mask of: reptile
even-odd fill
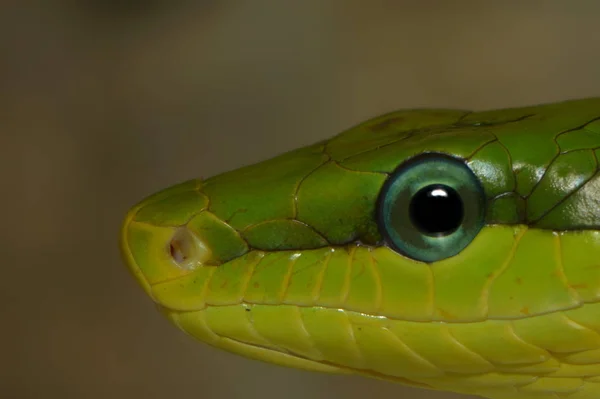
[[[476,112],[454,109],[406,109],[375,117],[331,138],[249,166],[207,178],[185,181],[145,198],[129,210],[121,229],[120,248],[129,270],[167,319],[199,341],[249,358],[294,368],[340,374],[357,374],[427,389],[455,392],[493,399],[597,399],[600,393],[600,97]]]

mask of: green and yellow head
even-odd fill
[[[600,98],[480,113],[452,110],[410,110],[391,113],[366,122],[321,143],[299,149],[267,161],[204,180],[191,180],[152,195],[131,209],[122,228],[121,247],[127,265],[148,294],[174,324],[203,342],[253,358],[293,367],[337,373],[357,373],[423,387],[477,394],[492,398],[519,398],[562,392],[578,399],[600,396],[600,178],[597,172],[600,147]]]

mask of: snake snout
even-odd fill
[[[121,227],[121,237],[120,242],[121,252],[130,271],[149,294],[153,285],[189,274],[195,269],[207,263],[213,255],[209,245],[188,228],[188,222],[204,209],[207,201],[197,190],[200,184],[198,180],[191,180],[148,197],[132,208],[128,213]]]

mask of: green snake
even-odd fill
[[[177,327],[204,343],[248,357],[285,366],[324,372],[365,375],[422,388],[471,394],[493,399],[600,398],[600,97],[520,108],[476,112],[448,109],[399,110],[370,120],[326,140],[250,166],[208,178],[183,182],[146,198],[129,211],[121,231],[121,250],[129,269],[158,307]]]

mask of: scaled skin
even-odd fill
[[[600,398],[600,180],[598,166],[600,143],[600,98],[523,108],[481,112],[449,110],[411,110],[394,112],[368,121],[328,140],[261,163],[204,180],[188,181],[147,198],[130,211],[123,226],[121,246],[127,265],[146,291],[176,325],[201,341],[248,357],[288,366],[334,373],[356,373],[421,387],[472,394],[494,399],[564,398],[587,399]],[[475,239],[458,255],[433,263],[418,262],[395,252],[383,241],[375,215],[379,192],[390,173],[409,158],[425,152],[439,152],[463,159],[483,184],[487,200],[486,224]]]

